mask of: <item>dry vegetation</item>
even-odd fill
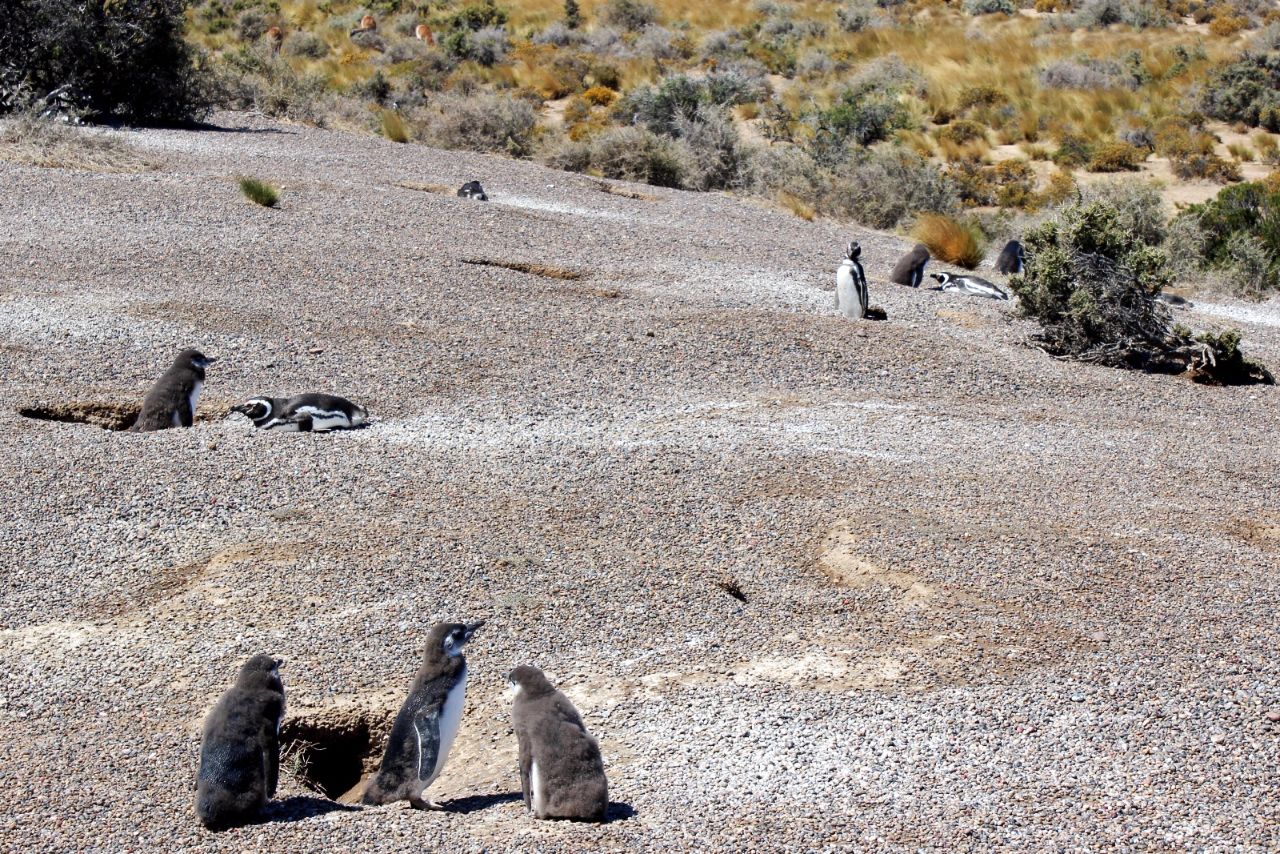
[[[103,135],[91,130],[70,127],[62,123],[27,113],[7,117],[0,125],[0,160],[31,166],[74,169],[104,172],[140,172],[156,168],[157,164],[117,138]]]

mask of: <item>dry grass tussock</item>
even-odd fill
[[[921,214],[910,234],[925,245],[933,256],[943,261],[969,269],[976,268],[985,255],[984,239],[978,229],[947,216],[934,214]]]
[[[61,168],[113,173],[132,173],[156,169],[159,164],[138,152],[122,140],[96,131],[74,127],[30,114],[20,114],[4,119],[0,124],[0,159],[18,164],[48,168]]]

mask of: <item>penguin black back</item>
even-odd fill
[[[198,398],[204,385],[205,369],[214,359],[206,357],[196,349],[185,349],[178,354],[171,366],[150,389],[144,399],[140,414],[130,428],[131,432],[147,432],[180,426],[185,427],[192,426]]]
[[[423,797],[423,793],[442,770],[459,727],[464,700],[467,670],[463,647],[484,623],[480,621],[472,624],[444,623],[435,625],[429,634],[423,661],[416,675],[408,695],[393,724],[379,769],[364,791],[361,802],[368,805],[383,804],[405,799],[418,809],[440,809],[439,805]]]
[[[232,407],[232,411],[248,416],[259,429],[304,432],[324,432],[336,429],[349,429],[363,425],[367,419],[367,411],[346,399],[335,395],[316,393],[306,393],[287,398],[259,396]]]
[[[242,667],[232,688],[224,693],[207,717],[203,729],[201,757],[197,778],[196,812],[200,822],[210,829],[218,830],[252,821],[276,791],[279,762],[279,728],[285,705],[284,688],[278,672],[280,662],[268,655],[255,655]]]
[[[537,818],[603,821],[608,805],[607,781],[598,744],[588,732],[579,714],[567,697],[553,686],[538,668],[524,664],[509,673],[508,681],[517,690],[512,712],[513,729],[517,737],[521,782],[526,806]]]
[[[1022,274],[1024,267],[1024,250],[1022,244],[1016,240],[1009,240],[1001,251],[996,262],[997,271],[1005,275]]]
[[[461,198],[466,198],[481,201],[487,201],[488,197],[479,181],[474,180],[464,184],[457,192],[457,196]]]
[[[930,254],[925,244],[917,243],[907,254],[903,256],[895,266],[891,274],[891,281],[897,284],[913,287],[919,287],[923,278],[923,272],[930,258]]]

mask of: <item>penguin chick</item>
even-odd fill
[[[464,702],[467,671],[463,648],[485,621],[470,623],[440,623],[431,628],[422,665],[416,675],[408,696],[395,719],[378,772],[363,793],[362,802],[367,805],[377,805],[405,799],[416,809],[443,809],[440,805],[423,797],[424,792],[442,771],[460,725]]]
[[[318,393],[305,393],[288,398],[256,397],[233,407],[231,411],[245,415],[260,429],[293,432],[325,432],[338,429],[350,429],[363,425],[367,418],[366,410],[341,397]]]
[[[539,819],[564,819],[599,822],[604,820],[608,802],[607,782],[598,743],[587,731],[577,711],[565,695],[556,689],[536,666],[522,665],[510,672],[508,681],[515,691],[512,720],[518,744],[520,776],[526,806]]]
[[[998,272],[1007,275],[1021,274],[1024,270],[1025,262],[1025,251],[1022,244],[1017,240],[1009,240],[999,254],[995,266]]]
[[[185,349],[179,353],[169,369],[160,377],[145,396],[140,414],[129,429],[133,432],[147,432],[174,427],[192,427],[198,399],[205,381],[205,367],[217,359],[206,357],[195,349]]]
[[[279,730],[285,707],[284,688],[278,672],[281,662],[268,655],[259,654],[252,657],[241,669],[234,684],[219,700],[207,717],[203,728],[201,757],[197,778],[196,812],[201,823],[208,828],[218,830],[246,823],[254,819],[276,791],[279,763]]]
[[[919,287],[923,278],[923,272],[930,258],[930,254],[925,244],[917,243],[907,254],[902,257],[892,270],[891,281],[897,284],[913,287]]]

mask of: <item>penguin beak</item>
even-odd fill
[[[465,634],[465,638],[468,642],[476,631],[485,624],[486,620],[482,620],[475,622],[466,624]]]

